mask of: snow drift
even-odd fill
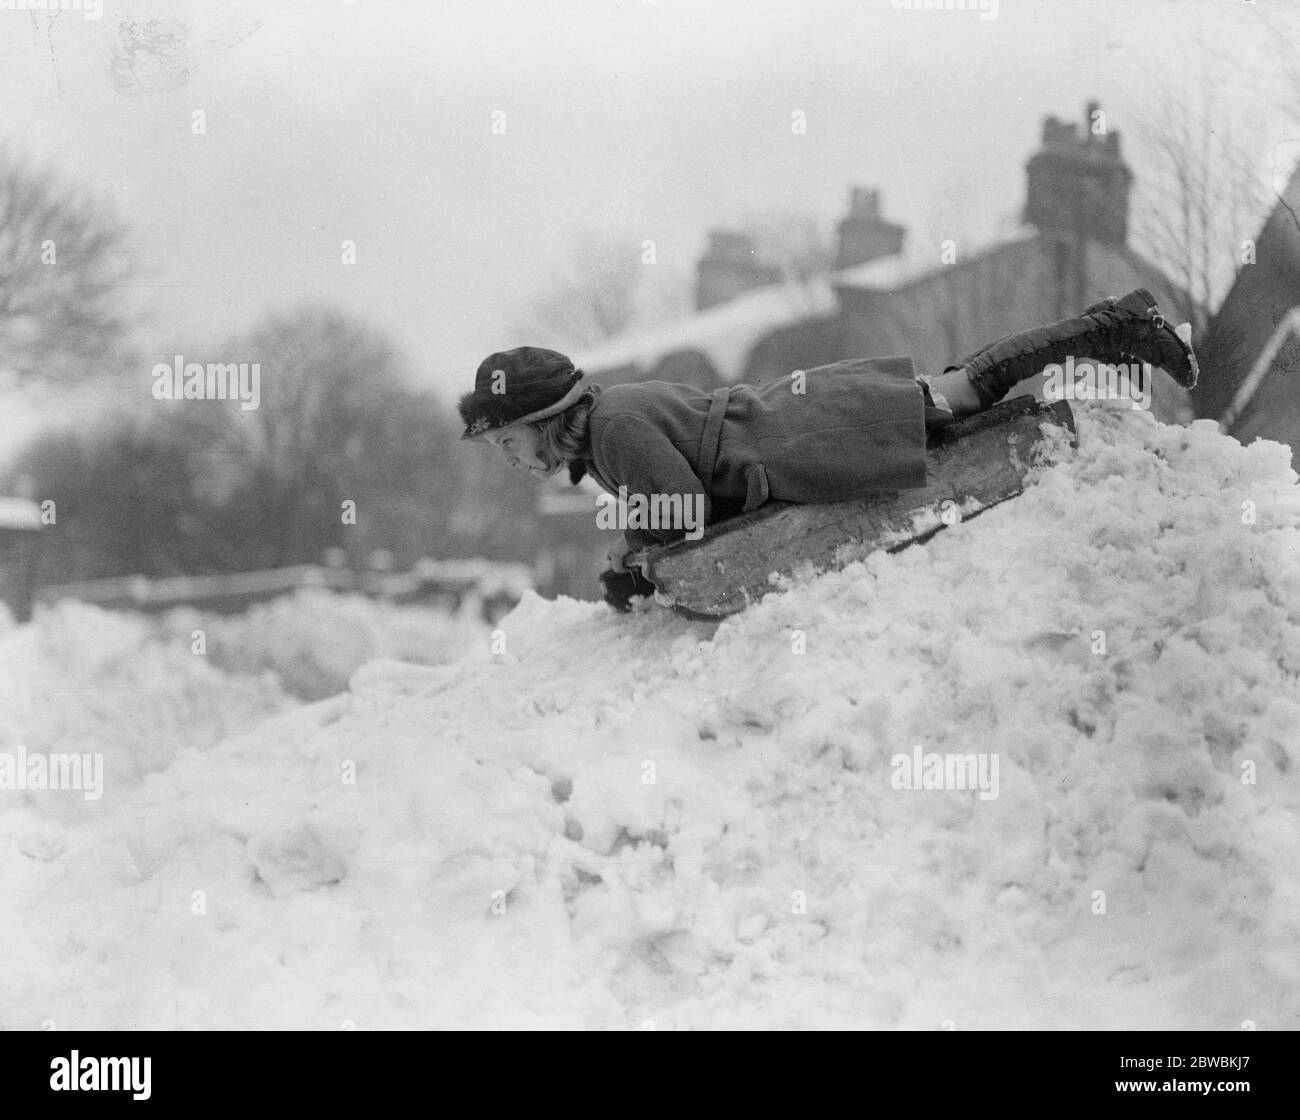
[[[352,673],[368,660],[380,658],[432,665],[456,660],[475,644],[483,641],[488,629],[479,616],[481,602],[471,595],[456,614],[428,606],[398,606],[358,594],[343,594],[308,587],[233,616],[186,609],[171,610],[160,622],[165,637],[188,650],[194,630],[201,629],[206,637],[206,656],[214,666],[240,676],[268,673],[287,692],[302,699],[315,700],[343,692]]]
[[[443,668],[374,662],[355,675],[348,693],[288,712],[203,752],[187,751],[137,784],[113,783],[133,759],[109,755],[105,797],[70,818],[53,807],[70,793],[0,794],[0,939],[0,1027],[522,1027],[1223,1028],[1295,1026],[1300,987],[1300,843],[1296,729],[1300,722],[1300,493],[1286,448],[1265,442],[1243,448],[1206,421],[1177,429],[1138,413],[1079,407],[1080,451],[1042,474],[1024,495],[913,549],[801,583],[715,628],[656,610],[618,618],[599,605],[528,597],[473,654]],[[997,755],[999,792],[894,788],[895,756],[924,753]]]
[[[190,631],[170,643],[161,641],[157,625],[144,616],[108,612],[70,600],[41,611],[34,623],[22,627],[0,626],[0,752],[11,753],[19,746],[46,753],[102,753],[117,791],[137,784],[146,772],[167,768],[179,750],[207,748],[233,734],[243,732],[295,704],[267,673],[225,673],[208,658],[190,653]],[[28,797],[0,788],[0,822],[24,800],[29,811],[65,816],[78,810],[75,801],[54,796]]]

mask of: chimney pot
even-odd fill
[[[1044,231],[1065,232],[1112,244],[1126,243],[1129,196],[1133,175],[1121,157],[1118,133],[1110,132],[1095,137],[1092,132],[1093,115],[1101,108],[1097,101],[1088,101],[1082,136],[1075,125],[1050,116],[1044,119],[1042,147],[1028,161],[1025,219]]]
[[[901,253],[906,230],[902,227],[884,220],[880,213],[880,197],[879,190],[853,186],[850,193],[849,213],[838,225],[839,236],[835,269],[843,269],[884,257],[892,256]]]

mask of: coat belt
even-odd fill
[[[731,391],[731,387],[720,387],[713,392],[703,431],[696,471],[702,483],[706,494],[711,491],[720,445],[723,422]]]

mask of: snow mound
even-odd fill
[[[296,704],[269,677],[228,674],[185,646],[162,643],[152,622],[143,616],[106,611],[73,600],[40,610],[32,624],[0,630],[0,752],[13,753],[21,745],[31,752],[103,754],[109,766],[108,779],[120,788],[137,784],[145,773],[169,767],[178,751],[206,748]],[[36,808],[75,811],[78,803],[40,791],[0,789],[0,813],[20,802]]]
[[[599,605],[527,597],[470,656],[443,667],[373,663],[353,676],[349,693],[297,710],[203,753],[188,752],[70,827],[35,813],[0,817],[0,939],[20,948],[0,962],[0,1026],[120,1027],[560,1027],[1187,1028],[1294,1027],[1300,999],[1300,793],[1295,732],[1300,720],[1300,493],[1287,448],[1260,441],[1244,449],[1207,422],[1168,428],[1142,413],[1079,407],[1079,453],[1042,473],[1026,493],[917,547],[798,584],[714,628],[655,609],[620,618]],[[898,758],[922,752],[997,758],[996,797],[973,790],[897,788]]]
[[[304,700],[318,700],[344,691],[353,672],[374,658],[397,659],[431,666],[455,660],[485,638],[487,627],[475,613],[477,601],[456,614],[430,607],[392,604],[357,594],[342,594],[309,588],[254,606],[240,615],[222,615],[182,608],[168,613],[163,623],[164,635],[188,647],[195,629],[204,631],[209,660],[220,669],[246,676],[269,672],[286,691]]]

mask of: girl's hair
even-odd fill
[[[589,415],[600,393],[600,387],[594,385],[587,388],[575,402],[561,412],[530,425],[539,435],[537,454],[549,466],[567,463],[571,482],[576,485],[587,472],[584,457],[590,448]]]

